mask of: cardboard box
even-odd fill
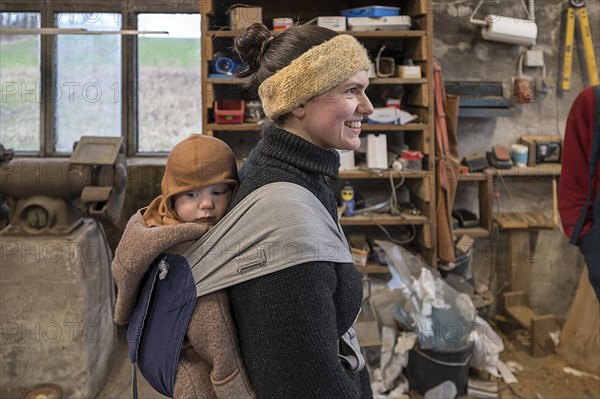
[[[351,247],[351,251],[353,262],[355,266],[364,267],[366,266],[369,258],[370,250],[365,234],[359,233],[352,233],[347,237]]]
[[[244,29],[255,23],[262,23],[262,7],[242,5],[241,4],[237,4],[227,10],[227,14],[229,14],[229,25],[232,30],[239,30]]]
[[[399,65],[401,66],[397,66],[397,75],[399,78],[412,79],[418,79],[422,77],[421,72],[421,67],[416,65]]]

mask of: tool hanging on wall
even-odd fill
[[[566,16],[564,38],[564,44],[562,56],[561,83],[559,88],[563,91],[569,91],[571,86],[572,60],[573,56],[575,36],[575,27],[578,32],[581,37],[581,43],[583,46],[584,57],[587,71],[587,78],[588,84],[585,86],[593,86],[599,84],[598,68],[596,63],[593,40],[587,11],[584,0],[569,0],[566,12]]]

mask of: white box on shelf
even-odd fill
[[[347,18],[347,22],[348,30],[357,31],[396,30],[409,30],[411,26],[411,20],[410,16],[404,15],[398,16],[374,17],[351,17]]]
[[[306,24],[314,24],[318,26],[327,28],[336,31],[346,31],[346,17],[342,16],[319,16],[308,21]]]
[[[367,134],[367,167],[370,169],[381,169],[383,170],[388,168],[387,149],[387,139],[385,134]]]
[[[354,151],[352,150],[337,150],[340,156],[340,165],[339,170],[341,171],[345,171],[352,170],[356,169],[355,162]]]

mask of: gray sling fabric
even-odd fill
[[[254,191],[233,208],[228,214],[187,251],[183,254],[191,268],[196,284],[197,297],[244,281],[307,262],[324,261],[342,263],[352,263],[352,257],[341,226],[333,220],[321,202],[307,189],[295,184],[282,182],[268,184]]]

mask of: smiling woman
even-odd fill
[[[240,172],[242,180],[230,206],[234,206],[255,191],[271,183],[285,182],[302,186],[314,195],[323,209],[322,217],[307,220],[316,228],[334,222],[338,227],[337,232],[345,242],[338,220],[335,199],[325,177],[338,178],[339,156],[333,149],[356,149],[360,143],[359,137],[362,117],[373,112],[373,107],[365,94],[369,81],[367,76],[370,60],[364,47],[354,38],[318,26],[302,25],[290,28],[273,37],[263,24],[254,24],[235,40],[236,50],[247,67],[239,74],[249,78],[249,86],[258,91],[266,115],[271,121],[262,131],[260,140],[251,153]],[[353,264],[344,261],[351,258],[347,246],[341,246],[330,260],[304,263],[231,287],[230,297],[240,339],[240,350],[258,398],[372,398],[369,378],[352,325],[357,317],[362,302],[362,287],[360,274]],[[285,248],[287,242],[275,242]]]

